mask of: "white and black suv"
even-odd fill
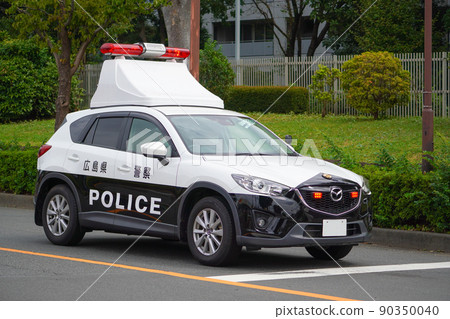
[[[372,215],[368,185],[363,177],[328,162],[300,155],[268,129],[247,116],[223,109],[223,101],[202,87],[189,73],[184,63],[126,59],[122,56],[132,54],[154,58],[160,56],[170,59],[187,56],[185,51],[152,44],[121,45],[107,44],[102,46],[102,52],[118,57],[104,62],[98,87],[89,109],[68,114],[62,126],[39,151],[38,174],[35,196],[35,223],[43,227],[48,240],[57,245],[73,245],[79,243],[86,232],[97,230],[127,234],[153,236],[168,239],[186,241],[195,258],[206,265],[222,265],[235,261],[243,245],[248,248],[302,246],[315,258],[338,259],[347,255],[353,246],[366,240],[372,227]]]

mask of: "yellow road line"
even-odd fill
[[[11,252],[44,257],[79,262],[98,265],[109,266],[125,269],[164,275],[181,278],[213,283],[246,288],[287,294],[296,295],[320,299],[336,301],[356,301],[353,299],[344,298],[321,294],[307,292],[287,289],[265,286],[251,284],[239,282],[234,282],[185,274],[174,272],[132,266],[120,264],[113,264],[106,262],[56,255],[20,250],[8,248],[0,247],[0,251]]]

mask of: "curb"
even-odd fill
[[[6,207],[17,208],[34,210],[33,196],[29,195],[21,195],[6,193],[0,192],[0,206],[2,207]]]
[[[450,252],[450,236],[449,234],[414,231],[412,231],[379,228],[374,227],[372,231],[372,236],[368,242],[371,243],[386,246],[410,249],[426,250],[431,251],[435,251]]]
[[[372,235],[368,242],[368,243],[399,248],[435,251],[450,252],[450,235],[446,234],[425,232],[388,229],[374,227],[372,231]],[[24,209],[34,210],[33,196],[29,195],[19,195],[0,192],[0,206],[3,207],[19,208]]]

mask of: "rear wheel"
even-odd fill
[[[193,256],[203,264],[213,266],[221,266],[234,262],[239,254],[241,247],[236,244],[236,237],[234,228],[229,211],[219,198],[213,197],[207,197],[200,200],[193,208],[189,217],[188,224],[188,245]]]
[[[57,185],[50,190],[45,199],[42,214],[42,218],[44,231],[48,239],[53,243],[57,245],[74,245],[79,243],[84,236],[85,232],[81,231],[78,221],[78,208],[74,197],[70,189],[64,185]]]
[[[352,245],[345,245],[341,246],[332,246],[316,247],[318,246],[305,247],[309,254],[315,258],[317,259],[326,260],[338,260],[348,255],[349,254],[353,247]]]

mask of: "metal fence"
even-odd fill
[[[320,64],[341,70],[344,63],[354,55],[328,56],[324,55],[320,57],[283,57],[261,58],[243,58],[238,65],[235,60],[230,60],[236,75],[235,85],[262,86],[295,86],[308,87],[312,82],[312,77]],[[423,53],[416,53],[412,54],[395,54],[401,61],[404,68],[411,73],[411,98],[409,104],[404,106],[396,106],[387,110],[387,115],[404,117],[415,116],[421,116],[423,104],[423,84],[424,60]],[[435,116],[444,117],[449,117],[450,93],[450,69],[449,56],[447,52],[438,52],[433,54],[432,64],[433,88],[433,107]],[[336,82],[337,102],[334,106],[333,113],[338,114],[357,114],[356,110],[348,106],[339,81]],[[310,113],[320,113],[322,106],[314,97],[310,96]]]
[[[85,65],[81,71],[80,70],[79,78],[81,82],[81,86],[84,90],[84,97],[81,106],[83,108],[89,108],[92,97],[97,87],[99,80],[102,63],[98,64],[91,64]]]
[[[317,57],[282,57],[260,58],[243,58],[238,65],[234,59],[229,60],[236,74],[235,84],[251,86],[288,86],[292,84],[296,86],[307,87],[312,83],[312,76],[318,68],[319,64],[334,68],[341,69],[344,62],[352,58],[352,55],[332,56]],[[409,104],[404,106],[396,106],[386,111],[387,116],[409,117],[414,116],[421,116],[423,104],[423,82],[424,60],[423,53],[416,53],[412,54],[395,54],[401,60],[404,68],[411,73],[411,98]],[[449,61],[450,55],[446,52],[434,52],[432,61],[433,91],[432,97],[434,114],[439,117],[448,117],[450,101],[450,65]],[[87,108],[97,86],[101,65],[88,65],[81,71],[80,78],[86,94],[84,104]],[[336,114],[357,114],[356,110],[348,106],[338,80],[336,86],[337,102],[332,111]],[[323,106],[310,95],[310,101],[309,112],[314,113],[320,113]],[[272,101],[267,101],[270,105]]]

